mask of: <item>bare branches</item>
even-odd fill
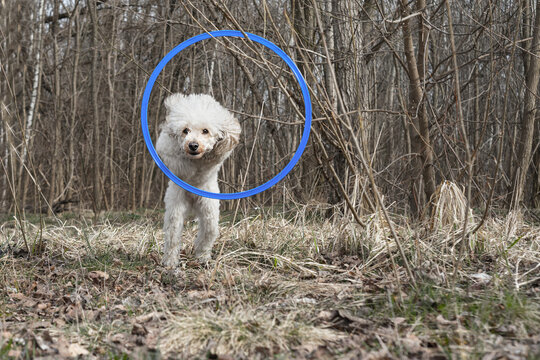
[[[334,0],[290,0],[285,2],[212,0],[168,1],[142,0],[128,4],[118,0],[96,1],[54,0],[48,8],[43,0],[32,8],[20,2],[8,2],[1,8],[0,41],[3,68],[0,77],[1,110],[0,155],[4,172],[0,172],[0,211],[14,211],[15,203],[8,189],[10,182],[23,210],[42,211],[44,199],[54,211],[62,204],[78,202],[80,208],[116,209],[160,206],[166,180],[147,156],[139,127],[140,98],[148,76],[159,60],[177,44],[201,32],[229,28],[265,36],[294,58],[309,84],[313,100],[315,135],[294,172],[275,188],[240,203],[240,208],[279,206],[283,209],[316,200],[334,206],[355,223],[366,224],[365,216],[374,213],[384,200],[392,212],[419,214],[438,184],[447,179],[467,187],[470,208],[508,205],[510,187],[523,190],[521,204],[531,204],[535,191],[530,169],[534,151],[535,101],[538,96],[535,65],[540,56],[535,45],[537,9],[531,0],[520,2],[520,8],[494,6],[490,1],[429,3],[421,0],[399,2]],[[222,192],[260,185],[282,169],[297,147],[304,124],[302,102],[295,79],[285,64],[271,52],[245,39],[213,39],[184,50],[165,67],[151,96],[150,126],[153,134],[163,119],[160,99],[166,92],[206,93],[212,91],[219,101],[232,110],[243,124],[244,137],[235,154],[223,167]]]

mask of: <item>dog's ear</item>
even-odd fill
[[[238,145],[241,132],[241,128],[239,123],[232,115],[227,117],[223,120],[222,127],[217,131],[218,137],[217,141],[212,151],[212,152],[207,155],[206,159],[211,160],[219,159],[224,160],[237,145]]]
[[[219,150],[226,152],[232,150],[238,144],[241,132],[241,128],[239,123],[236,118],[232,117],[227,120],[222,128],[218,132],[218,140],[221,144],[220,145]]]
[[[218,142],[223,141],[226,135],[225,131],[221,130],[219,130],[218,133],[218,138],[217,140]]]
[[[171,112],[173,108],[178,107],[179,105],[181,106],[182,101],[185,99],[185,95],[184,95],[180,93],[176,93],[169,96],[164,100],[164,104],[166,108],[169,112]]]

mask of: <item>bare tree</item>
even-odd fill
[[[425,57],[424,50],[427,45],[427,40],[425,32],[424,22],[420,19],[419,26],[419,33],[418,60],[415,54],[410,21],[410,12],[406,1],[402,0],[401,2],[403,18],[402,23],[404,47],[409,80],[409,102],[408,113],[410,133],[413,135],[411,141],[413,150],[415,154],[413,159],[414,169],[417,174],[422,174],[424,182],[424,191],[427,199],[430,199],[435,190],[435,177],[433,159],[433,149],[431,143],[427,115],[424,102],[425,98],[423,88],[424,68]],[[426,7],[425,0],[418,0],[416,3],[421,18]],[[412,194],[419,194],[418,187],[412,187]],[[423,206],[420,202],[419,207]]]
[[[375,186],[396,211],[418,213],[434,192],[437,180],[451,180],[463,186],[470,182],[470,207],[509,206],[505,200],[520,197],[515,206],[527,205],[540,187],[537,114],[538,78],[538,1],[516,0],[461,2],[445,2],[368,0],[286,0],[255,2],[250,0],[134,1],[89,1],[42,0],[34,8],[28,0],[5,1],[0,9],[0,93],[1,108],[0,157],[0,211],[14,211],[17,205],[30,211],[61,211],[65,204],[77,201],[80,208],[113,210],[159,207],[167,181],[147,153],[140,129],[140,100],[149,74],[160,59],[178,43],[203,32],[232,27],[267,37],[295,59],[311,90],[314,120],[311,140],[299,164],[279,185],[257,196],[222,206],[234,209],[264,208],[270,206],[293,209],[300,204],[319,202],[327,215],[336,213],[360,223],[363,214],[376,212]],[[170,92],[208,92],[236,113],[244,128],[242,142],[222,168],[221,189],[227,192],[256,187],[277,174],[289,161],[298,144],[303,128],[303,103],[296,80],[282,60],[263,47],[243,39],[218,38],[198,43],[178,54],[162,71],[151,95],[149,116],[151,133],[155,135],[163,118],[162,99]],[[474,171],[466,170],[474,161]]]
[[[532,158],[533,143],[537,109],[536,104],[540,74],[540,0],[536,1],[536,13],[531,44],[529,49],[530,53],[526,58],[528,58],[525,76],[525,89],[523,113],[522,119],[518,154],[519,154],[517,167],[514,169],[512,186],[511,201],[515,207],[519,207],[524,198],[525,186],[528,171]]]
[[[93,208],[96,215],[101,209],[102,195],[101,186],[101,160],[102,152],[100,140],[100,104],[98,98],[99,87],[98,78],[98,30],[99,32],[96,8],[96,1],[88,0],[87,5],[89,9],[92,25],[91,45],[92,51],[92,65],[90,74],[91,84],[91,101],[93,109],[92,113],[93,117],[93,137],[91,145],[93,146],[93,204]]]

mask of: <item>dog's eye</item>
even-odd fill
[[[203,129],[202,132],[204,134],[208,134],[209,133],[208,129]]]
[[[184,134],[188,134],[189,133],[189,129],[187,128],[186,127],[183,131]]]

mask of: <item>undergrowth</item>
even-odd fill
[[[265,214],[251,217],[224,213],[220,238],[214,247],[213,261],[204,267],[193,260],[191,245],[197,230],[197,223],[187,224],[185,235],[185,249],[179,269],[167,269],[160,266],[161,224],[162,212],[140,211],[132,214],[110,213],[97,220],[76,214],[44,219],[36,217],[20,222],[7,217],[0,227],[0,359],[41,357],[62,358],[156,359],[161,358],[368,358],[372,359],[405,358],[496,358],[503,356],[532,359],[540,355],[540,226],[527,222],[518,214],[488,219],[483,227],[463,244],[456,217],[412,225],[395,214],[392,218],[407,259],[401,259],[386,223],[378,212],[365,217],[366,228],[339,219],[324,220],[316,216]],[[405,260],[411,265],[416,282],[415,287],[404,269]],[[30,244],[39,243],[40,247],[26,247],[22,232]]]

